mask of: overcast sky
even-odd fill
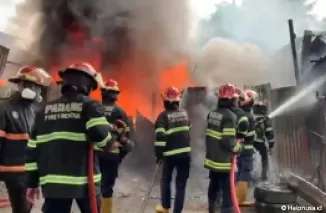
[[[195,15],[201,18],[205,18],[207,17],[215,11],[213,6],[221,2],[231,2],[234,0],[190,0],[192,8],[196,14]],[[4,31],[8,23],[8,21],[11,17],[16,15],[15,10],[15,5],[25,0],[0,0],[0,12],[1,16],[0,21],[0,31]],[[320,18],[326,16],[326,0],[318,0],[318,2],[314,10],[314,14],[315,14]],[[235,0],[235,2],[240,4],[242,0]]]

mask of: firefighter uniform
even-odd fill
[[[179,104],[180,98],[179,91],[173,87],[169,87],[163,94],[164,105],[166,110],[161,113],[160,114],[155,122],[156,141],[154,145],[157,163],[161,163],[161,159],[163,162],[162,176],[161,183],[161,205],[156,206],[156,213],[168,213],[171,206],[171,184],[173,172],[175,168],[177,172],[175,183],[176,191],[173,212],[176,213],[181,213],[183,209],[186,189],[187,181],[189,177],[191,156],[190,135],[190,124],[187,112],[185,110],[179,109]]]
[[[217,196],[220,190],[222,192],[221,213],[233,213],[233,207],[231,195],[231,184],[235,184],[230,181],[230,173],[232,165],[232,159],[234,155],[242,150],[242,146],[236,142],[236,134],[237,116],[229,109],[233,106],[235,91],[234,85],[227,84],[221,86],[219,90],[219,100],[217,109],[210,112],[207,117],[206,142],[206,155],[204,163],[204,167],[208,169],[210,179],[208,191],[209,213],[214,213],[215,211]]]
[[[45,106],[40,112],[36,114],[35,124],[29,141],[27,147],[27,158],[25,166],[28,176],[28,182],[29,190],[37,190],[39,184],[42,189],[42,193],[45,200],[43,207],[43,213],[70,213],[73,199],[76,199],[78,205],[82,213],[90,213],[92,208],[90,204],[90,194],[95,193],[97,201],[97,208],[100,212],[100,186],[101,176],[97,157],[93,158],[94,168],[94,174],[93,178],[95,185],[95,192],[90,192],[88,186],[88,162],[92,162],[88,157],[90,143],[97,147],[108,151],[112,145],[112,137],[109,131],[109,124],[104,115],[104,107],[98,102],[91,100],[87,95],[98,86],[95,79],[93,79],[97,72],[88,64],[84,63],[73,65],[59,73],[63,79],[62,96],[56,100],[48,103]]]
[[[267,106],[260,102],[261,103],[257,103],[254,107],[255,121],[255,126],[256,136],[254,140],[254,146],[255,148],[259,153],[261,157],[261,162],[262,168],[261,179],[263,180],[267,180],[267,175],[269,163],[268,156],[268,150],[266,146],[266,141],[267,139],[269,149],[270,151],[273,149],[274,145],[274,132],[271,121],[267,116]]]
[[[119,166],[123,159],[132,149],[134,145],[130,138],[128,122],[127,115],[123,109],[114,103],[117,99],[116,95],[120,92],[117,82],[111,79],[105,83],[105,85],[101,88],[102,98],[102,103],[103,103],[107,120],[111,125],[117,125],[118,120],[122,121],[126,125],[123,129],[117,127],[117,132],[116,130],[114,136],[119,142],[121,136],[120,134],[123,130],[127,141],[123,144],[122,142],[121,146],[109,152],[98,151],[97,154],[99,157],[100,167],[102,175],[101,187],[102,199],[102,213],[112,213],[112,202],[113,190],[118,173]]]
[[[41,84],[42,78],[51,77],[46,73],[40,73],[40,68],[26,66],[20,69],[16,77],[9,79],[12,83],[17,83],[20,88],[22,85],[21,91],[16,93],[7,100],[3,101],[0,106],[0,179],[5,183],[9,196],[13,213],[29,213],[31,209],[31,205],[27,202],[26,195],[26,189],[27,189],[25,173],[25,153],[26,145],[30,135],[35,116],[35,112],[38,104],[35,100],[36,95],[33,99],[25,99],[21,92],[25,91],[30,91],[31,93],[37,95],[31,89],[38,87],[41,92],[41,86],[49,86],[46,84]],[[30,80],[26,80],[28,76]]]
[[[253,160],[254,148],[253,144],[254,144],[255,131],[254,127],[255,123],[254,117],[251,111],[253,106],[254,100],[257,95],[255,91],[250,90],[246,90],[246,91],[240,95],[244,95],[240,101],[240,106],[244,112],[248,120],[248,130],[244,137],[243,146],[243,150],[240,154],[238,158],[239,169],[237,179],[238,181],[236,187],[238,202],[240,206],[244,205],[245,206],[249,205],[253,205],[254,203],[246,201],[248,192],[248,184],[251,179],[251,172],[253,168]]]
[[[249,126],[249,122],[248,118],[246,114],[241,108],[237,107],[234,107],[230,110],[237,116],[236,135],[236,139],[240,141],[244,142],[246,137],[248,133]],[[236,181],[237,180],[238,181],[241,179],[243,179],[243,176],[246,176],[247,170],[248,165],[246,161],[241,161],[244,156],[240,156],[242,155],[240,154],[237,159],[237,164],[238,168]],[[248,150],[249,146],[245,144],[244,149],[246,149],[247,147]]]
[[[9,196],[13,211],[13,213],[27,213],[30,211],[30,207],[26,199],[26,188],[24,171],[25,157],[25,150],[26,144],[29,138],[30,130],[31,126],[34,121],[34,110],[30,104],[22,104],[20,97],[18,99],[15,97],[1,104],[0,109],[0,175],[0,179],[5,183]]]
[[[251,172],[253,168],[253,162],[254,146],[253,146],[255,134],[254,125],[255,123],[254,118],[251,112],[249,111],[245,111],[245,116],[247,117],[248,121],[248,130],[244,138],[243,142],[244,148],[243,152],[239,154],[238,161],[238,170],[237,181],[242,182],[246,182],[246,185],[251,179]]]

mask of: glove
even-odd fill
[[[125,137],[125,136],[127,129],[127,124],[123,121],[119,119],[115,121],[115,125],[116,125],[119,137]]]
[[[30,203],[34,205],[36,199],[39,200],[40,198],[40,189],[38,188],[28,188],[26,194],[26,198]]]

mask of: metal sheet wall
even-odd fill
[[[7,60],[9,53],[9,49],[5,47],[0,45],[0,75],[1,77],[3,73],[6,65]]]
[[[319,102],[312,106],[304,108],[298,108],[286,111],[272,119],[275,131],[276,147],[275,157],[277,158],[278,166],[280,173],[292,172],[314,182],[320,188],[324,190],[325,182],[323,176],[326,177],[325,150],[325,145],[326,138],[322,138],[325,134],[325,102]],[[269,100],[269,104],[271,111],[275,109],[291,97],[297,91],[297,87],[290,87],[271,90],[269,85],[261,85],[256,87],[250,87],[258,92],[260,100],[264,101]]]

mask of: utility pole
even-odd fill
[[[296,49],[296,45],[295,41],[296,37],[294,30],[293,21],[292,19],[289,19],[288,22],[289,29],[290,41],[292,53],[294,69],[296,82],[298,85],[299,81],[299,69],[297,53]]]

